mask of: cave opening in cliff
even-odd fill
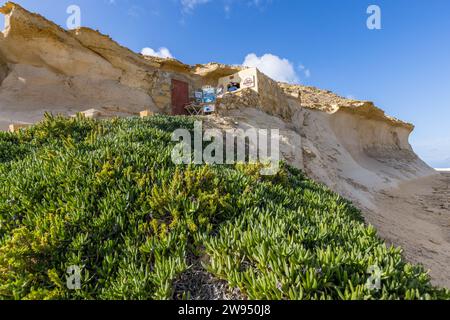
[[[249,68],[225,77],[220,78],[218,81],[218,85],[217,94],[219,97],[224,94],[228,92],[232,93],[237,92],[243,89],[248,88],[258,92],[257,69],[255,68]]]

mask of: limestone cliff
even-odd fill
[[[218,79],[241,70],[241,66],[229,66],[217,63],[190,66],[176,60],[150,57],[135,53],[115,42],[110,37],[88,28],[67,31],[41,16],[27,11],[18,5],[8,1],[0,10],[5,16],[5,29],[0,35],[0,124],[4,128],[10,122],[38,122],[45,111],[69,115],[76,112],[94,108],[113,115],[131,115],[145,109],[160,113],[171,113],[171,79],[187,81],[194,87],[216,84]],[[295,164],[317,179],[326,183],[347,196],[352,195],[354,186],[360,186],[363,190],[433,173],[414,153],[407,140],[414,126],[388,116],[371,102],[349,100],[327,91],[305,86],[277,83],[258,71],[259,92],[244,90],[236,94],[227,94],[218,101],[219,114],[223,116],[234,114],[245,120],[245,109],[260,110],[275,123],[274,117],[280,120],[302,139],[302,148],[292,152],[303,161]],[[346,189],[344,180],[351,186]],[[262,123],[267,126],[272,123]]]

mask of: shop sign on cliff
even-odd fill
[[[251,88],[255,86],[255,81],[254,77],[247,77],[247,79],[246,77],[242,83],[242,87],[245,88]]]

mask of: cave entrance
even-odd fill
[[[218,88],[217,92],[219,97],[228,92],[230,93],[237,92],[243,89],[249,88],[257,92],[258,92],[258,72],[256,68],[248,68],[231,75],[223,77],[218,80]]]

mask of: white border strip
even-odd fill
[[[436,171],[441,172],[450,172],[450,168],[435,168]]]

